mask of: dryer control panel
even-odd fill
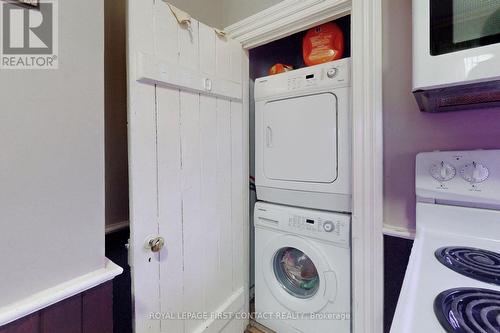
[[[256,101],[273,96],[304,90],[304,91],[325,88],[345,87],[350,86],[350,75],[351,62],[350,58],[347,58],[327,63],[299,69],[284,73],[260,78],[255,81],[255,99]]]
[[[345,246],[349,246],[350,242],[350,222],[351,218],[349,214],[334,213],[272,204],[261,202],[257,202],[255,207],[254,216],[256,226],[269,228],[308,237],[336,243]]]

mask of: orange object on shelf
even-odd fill
[[[286,72],[293,70],[293,66],[289,65],[286,65],[279,63],[274,65],[268,70],[269,75],[273,75],[281,73]]]
[[[330,22],[316,27],[309,30],[303,40],[303,58],[306,65],[311,66],[335,60],[342,58],[344,51],[344,36],[342,31],[336,23]]]

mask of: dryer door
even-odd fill
[[[267,102],[264,107],[263,114],[264,135],[263,142],[264,173],[267,178],[275,180],[324,183],[333,183],[337,178],[337,97],[331,93],[315,94]]]
[[[294,312],[310,313],[319,311],[327,305],[329,301],[334,301],[337,289],[337,280],[335,274],[330,268],[322,254],[309,242],[299,237],[286,235],[272,240],[264,251],[263,265],[262,270],[269,289],[277,300],[284,306]]]

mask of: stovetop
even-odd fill
[[[500,254],[495,252],[478,248],[450,246],[452,247],[443,247],[435,251],[435,256],[443,265],[458,273],[477,280],[498,285],[500,285]]]
[[[500,292],[488,289],[474,288],[454,288],[443,292],[438,295],[434,302],[434,311],[439,321],[445,330],[450,333],[496,333],[500,332]]]
[[[398,305],[390,333],[420,333],[424,332],[441,333],[500,333],[500,312],[487,305],[486,310],[479,310],[478,300],[469,305],[470,298],[460,298],[464,295],[458,291],[468,292],[484,290],[491,294],[500,294],[500,286],[498,272],[500,268],[500,235],[490,228],[480,227],[472,223],[458,226],[459,219],[473,221],[478,215],[478,209],[424,204],[419,204],[417,217],[430,223],[421,224],[417,232]],[[465,326],[468,310],[472,319],[487,315],[486,318],[493,328],[480,330],[476,327]],[[483,222],[500,223],[500,212],[488,210],[479,210]],[[453,306],[464,313],[450,311]]]
[[[481,288],[454,288],[441,292],[434,301],[434,312],[442,327],[449,333],[500,333],[500,291]],[[496,285],[500,285],[500,253],[473,247],[448,246],[437,249],[434,253],[437,260],[446,267],[457,273],[479,281]]]

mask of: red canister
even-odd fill
[[[335,60],[342,58],[344,51],[344,36],[342,31],[336,23],[330,22],[316,27],[309,30],[303,40],[303,55],[304,61],[307,66],[315,65]]]

